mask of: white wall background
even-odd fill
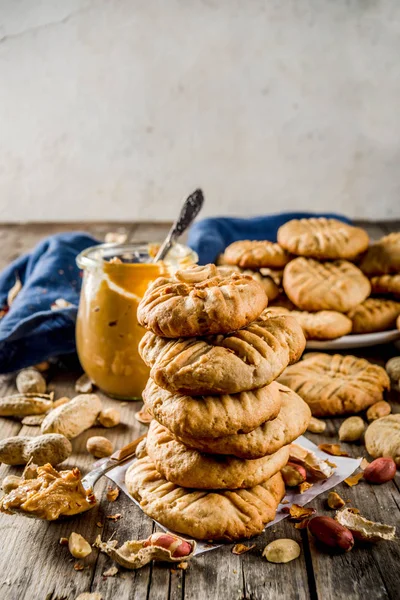
[[[400,218],[400,4],[399,0],[72,0],[0,0],[0,220],[165,220],[173,218],[184,196],[197,186],[204,188],[208,201],[203,214],[251,215],[290,209],[337,210],[359,218]]]

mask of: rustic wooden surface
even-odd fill
[[[211,600],[220,598],[289,600],[293,599],[348,600],[399,598],[398,567],[400,560],[400,542],[384,543],[364,547],[357,545],[350,553],[332,556],[320,551],[306,531],[297,530],[286,519],[254,540],[256,548],[241,556],[232,555],[230,545],[194,559],[186,571],[159,564],[150,565],[136,572],[122,570],[114,577],[104,577],[104,573],[113,563],[108,557],[94,550],[83,562],[83,571],[74,571],[75,560],[70,556],[67,549],[59,545],[59,539],[76,530],[92,543],[99,532],[105,540],[112,535],[119,540],[146,538],[154,529],[152,522],[122,493],[115,503],[109,503],[104,495],[109,481],[104,478],[96,486],[96,495],[100,500],[98,507],[82,516],[58,523],[46,523],[20,517],[1,515],[0,598],[6,600],[74,600],[82,592],[99,592],[104,600],[161,599]],[[1,249],[0,268],[35,245],[42,237],[56,232],[79,228],[88,231],[102,241],[107,231],[126,231],[131,239],[161,240],[168,225],[141,224],[124,227],[118,224],[76,224],[70,225],[28,224],[0,226]],[[362,482],[352,489],[342,483],[336,490],[364,515],[372,519],[399,526],[400,504],[399,488],[400,477],[382,486],[373,486]],[[147,430],[133,418],[142,403],[119,403],[100,394],[106,405],[120,407],[123,423],[105,432],[119,447]],[[281,537],[291,537],[302,545],[302,553],[299,559],[286,565],[272,565],[260,556],[266,543]],[[104,434],[104,429],[98,428],[85,433],[73,441],[74,453],[64,466],[77,466],[85,473],[94,461],[84,449],[87,438],[96,434]],[[57,369],[49,373],[49,386],[55,389],[56,397],[74,396],[74,382],[79,373]],[[39,429],[22,425],[17,421],[0,418],[0,438],[14,435],[35,435]],[[355,352],[381,364],[397,352],[393,345]],[[328,420],[327,432],[322,435],[307,434],[314,443],[337,441],[337,432],[341,419]],[[364,224],[373,238],[400,228],[400,223]],[[13,376],[2,376],[0,394],[4,395],[15,390]],[[366,455],[363,446],[343,444],[353,457]],[[325,507],[326,493],[312,503],[321,514],[331,514]],[[389,395],[395,412],[400,412],[400,395],[393,392]],[[20,473],[18,469],[1,465],[0,480],[8,473]],[[122,512],[123,518],[115,522],[108,520],[106,516]]]

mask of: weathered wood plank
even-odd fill
[[[400,549],[396,542],[368,545],[357,543],[352,551],[343,555],[333,556],[321,550],[309,534],[310,550],[318,597],[328,600],[344,597],[358,600],[367,589],[370,598],[396,598],[396,586],[390,573],[396,570]],[[367,518],[393,525],[399,525],[399,511],[393,496],[398,497],[398,492],[394,482],[389,482],[381,486],[373,486],[362,481],[357,486],[351,487],[344,483],[334,488],[349,505],[359,509],[361,514]],[[327,431],[322,434],[306,434],[316,444],[325,442],[338,443],[337,431],[344,418],[327,420]],[[316,508],[319,515],[334,516],[335,512],[329,509],[326,504],[327,494],[322,494],[310,504]],[[352,457],[368,456],[364,445],[359,443],[347,444],[340,444]],[[396,478],[400,479],[399,473]]]
[[[72,600],[82,591],[100,591],[105,599],[169,599],[211,600],[223,597],[260,599],[269,598],[319,598],[323,600],[341,597],[360,599],[368,595],[374,598],[396,598],[399,545],[385,543],[366,548],[359,547],[344,556],[334,557],[319,551],[305,531],[299,532],[287,520],[269,529],[256,540],[256,549],[240,557],[232,554],[230,545],[195,559],[185,571],[158,564],[131,573],[122,569],[114,578],[106,578],[102,575],[113,563],[109,558],[94,551],[83,562],[86,568],[78,573],[72,568],[76,561],[58,543],[59,537],[66,537],[75,529],[93,542],[98,532],[105,539],[112,535],[122,542],[127,539],[147,537],[153,529],[153,523],[122,493],[116,503],[111,504],[105,499],[106,479],[96,485],[96,494],[100,499],[99,506],[82,517],[49,524],[0,514],[0,525],[4,551],[0,559],[0,568],[3,575],[0,579],[0,596],[12,600],[27,597],[33,600],[66,598]],[[121,230],[121,224],[60,224],[0,226],[0,236],[7,248],[0,261],[0,268],[13,258],[32,247],[43,237],[55,232],[76,229],[86,230],[102,240],[106,232]],[[336,490],[368,517],[394,524],[399,522],[399,494],[394,482],[375,487],[361,483],[351,490],[344,483]],[[102,396],[106,404],[121,407],[124,424],[112,430],[93,429],[73,441],[74,453],[65,466],[79,466],[85,473],[94,461],[86,452],[85,443],[89,435],[104,434],[121,446],[146,429],[137,423],[133,415],[140,405],[135,403],[122,404]],[[303,552],[298,560],[287,565],[270,565],[261,556],[261,551],[268,542],[279,537],[290,537],[301,541]],[[162,241],[170,224],[128,224],[126,228],[130,239]],[[57,396],[74,394],[73,387],[76,375],[72,373],[58,372],[50,383],[55,383]],[[17,421],[0,418],[0,438],[25,432],[34,436],[35,428],[21,427]],[[353,352],[382,364],[395,352],[393,347],[385,346]],[[311,441],[337,441],[337,430],[341,420],[328,421],[328,430],[323,436],[309,435]],[[389,225],[366,224],[372,238],[378,238],[389,230]],[[1,378],[0,393],[6,393],[13,389],[13,377]],[[333,514],[325,508],[326,494],[312,502],[323,514]],[[121,512],[124,518],[116,522],[108,521],[104,516]],[[363,446],[348,445],[351,455],[356,456],[364,450]],[[2,465],[0,476],[12,470]]]
[[[4,572],[12,572],[16,593],[15,598],[20,598],[29,592],[29,598],[43,600],[43,589],[57,597],[75,598],[78,593],[89,590],[92,581],[95,577],[97,551],[93,551],[91,555],[83,561],[86,568],[82,571],[74,571],[73,566],[76,561],[72,560],[66,548],[60,548],[58,544],[60,537],[68,537],[73,530],[79,532],[92,543],[100,531],[103,537],[115,532],[117,538],[120,524],[127,522],[126,527],[132,530],[129,516],[132,510],[136,511],[135,522],[145,521],[144,515],[121,494],[121,500],[111,504],[106,501],[105,496],[107,481],[104,477],[96,486],[95,492],[100,501],[99,505],[85,515],[51,524],[0,514],[0,531],[2,531],[4,544],[13,546],[13,552],[2,558]],[[74,453],[63,465],[64,469],[77,466],[84,472],[89,471],[94,460],[85,449],[87,438],[93,435],[104,435],[115,442],[116,446],[122,446],[138,436],[146,429],[135,420],[134,414],[141,403],[123,403],[109,399],[99,392],[105,406],[117,406],[121,409],[122,423],[113,429],[93,428],[73,440]],[[77,374],[67,374],[60,371],[51,382],[55,385],[56,397],[75,395],[74,384]],[[40,567],[27,574],[26,560],[15,563],[14,555],[32,556]],[[129,504],[124,513],[124,519],[113,523],[105,519],[106,514],[114,514],[121,511],[118,506],[121,501]],[[34,435],[39,433],[39,428],[25,427],[20,428],[19,435]],[[12,470],[3,466],[5,472]],[[2,438],[5,429],[2,423]],[[13,472],[23,470],[13,468]],[[151,521],[146,527],[151,529]],[[98,527],[97,523],[103,524],[102,528]]]
[[[304,551],[304,543],[300,530],[295,529],[293,525],[285,520],[267,529],[264,533],[256,538],[253,543],[256,543],[256,549],[242,556],[242,564],[245,592],[246,597],[256,600],[270,599],[275,600],[285,600],[290,597],[303,600],[310,598],[310,588],[307,575],[306,555]],[[288,565],[284,565],[269,563],[261,554],[266,545],[274,540],[280,538],[288,538],[293,539],[299,543],[302,550],[300,557]],[[307,546],[307,538],[304,542]],[[290,569],[290,577],[287,576]]]

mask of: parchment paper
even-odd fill
[[[293,489],[287,488],[285,499],[289,501],[288,503],[279,505],[274,521],[270,522],[266,527],[270,527],[288,516],[282,509],[294,503],[303,506],[311,501],[320,494],[334,487],[352,474],[360,465],[362,459],[355,459],[344,457],[331,456],[318,449],[318,447],[304,436],[301,436],[294,442],[313,452],[321,458],[329,460],[337,465],[334,473],[329,479],[315,483],[309,490],[302,494],[298,493]],[[140,508],[140,504],[129,494],[125,484],[125,473],[134,460],[138,459],[134,459],[109,471],[106,475],[109,479],[119,486],[122,491]],[[213,544],[199,541],[196,550],[196,555],[218,548],[222,544]],[[156,521],[153,521],[161,528],[166,531],[171,531]],[[189,537],[177,533],[181,537]]]

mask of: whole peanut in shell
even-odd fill
[[[45,418],[41,426],[41,430],[43,434],[54,433],[58,433],[64,435],[69,439],[73,439],[81,433],[94,425],[99,414],[102,409],[102,405],[98,396],[94,394],[82,394],[77,396],[71,401],[56,408],[49,413]]]
[[[72,454],[72,447],[70,442],[65,436],[58,434],[50,434],[35,437],[17,436],[4,439],[0,441],[0,462],[10,465],[22,465],[28,463],[31,457],[35,465],[42,465],[49,463],[54,466],[66,460]]]

